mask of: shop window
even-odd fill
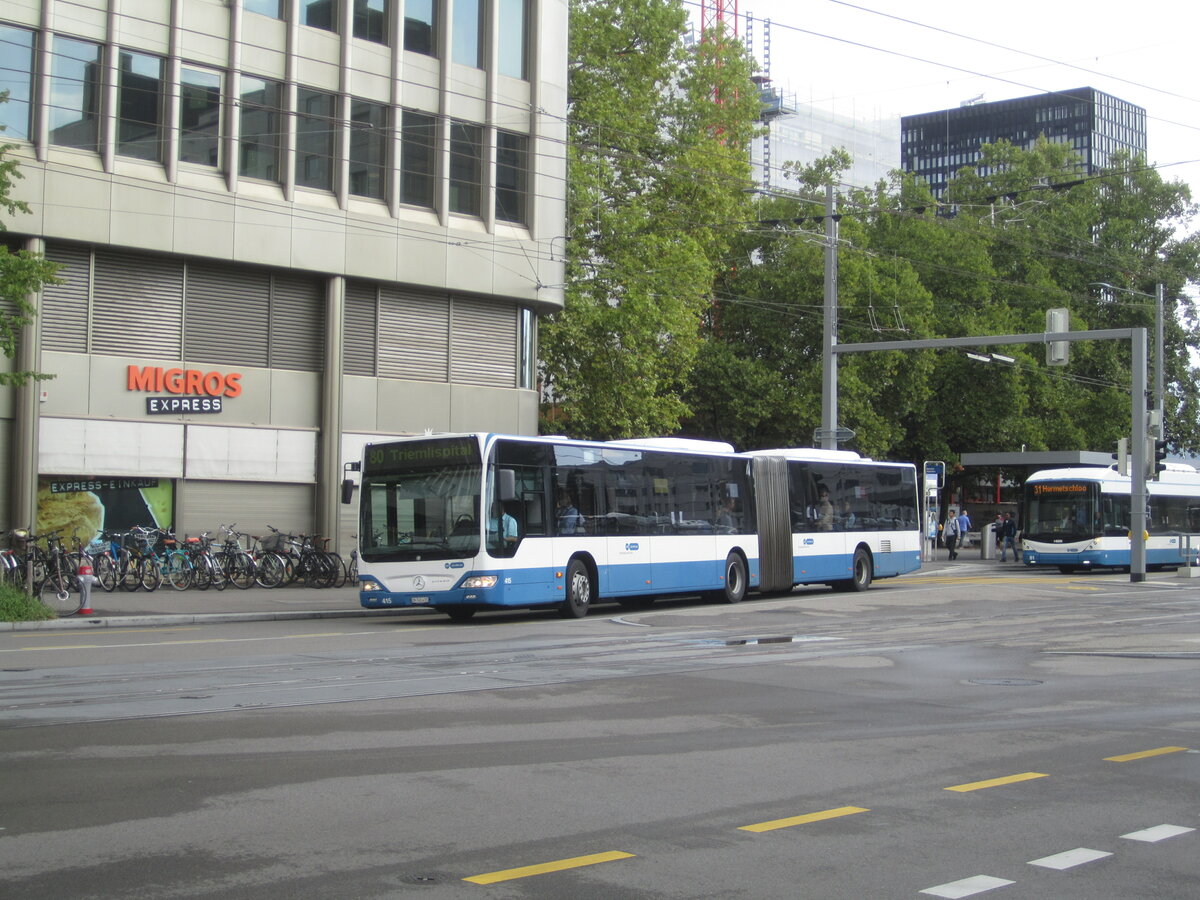
[[[437,0],[404,0],[404,50],[431,56],[437,56],[437,11],[438,5]]]
[[[117,154],[156,162],[162,159],[163,61],[160,57],[123,50],[119,55],[119,113]]]
[[[354,195],[380,199],[385,198],[389,138],[388,117],[389,111],[386,106],[356,99],[351,101],[351,123],[349,157],[349,192]]]
[[[404,109],[402,119],[401,175],[401,201],[408,204],[430,208],[434,207],[436,121],[434,116]]]
[[[499,36],[498,57],[498,68],[500,73],[507,76],[523,79],[528,77],[527,67],[528,45],[528,0],[500,0],[498,15]]]
[[[353,13],[353,31],[354,37],[382,44],[388,44],[388,22],[389,4],[388,0],[354,0]]]
[[[449,210],[454,213],[477,216],[481,215],[483,126],[453,120],[450,125]]]
[[[98,44],[57,36],[53,40],[53,57],[49,109],[49,131],[51,144],[97,151],[101,87],[102,55]]]
[[[180,140],[179,153],[180,161],[198,165],[217,167],[219,163],[221,124],[221,75],[215,72],[183,67],[180,76]]]
[[[239,172],[242,176],[280,182],[280,155],[282,143],[282,126],[281,105],[282,85],[273,81],[244,76],[241,80],[240,105],[240,153]]]
[[[297,93],[298,114],[297,118],[295,183],[299,186],[328,190],[333,189],[333,168],[335,141],[337,134],[336,99],[334,95],[301,87]]]
[[[454,62],[480,69],[483,63],[482,40],[483,31],[482,6],[479,0],[456,0],[453,5],[452,40],[452,58]]]
[[[35,40],[34,32],[23,29],[0,25],[0,94],[7,92],[7,101],[0,104],[0,140],[29,140]]]
[[[500,220],[522,224],[527,224],[528,136],[497,130],[495,217]]]

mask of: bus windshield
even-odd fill
[[[480,517],[481,465],[478,445],[472,438],[452,440],[421,441],[367,448],[364,455],[360,531],[360,557],[367,562],[422,560],[472,557],[480,551]]]
[[[1024,537],[1034,540],[1062,542],[1084,540],[1096,535],[1103,526],[1100,520],[1099,487],[1096,483],[1063,481],[1026,484],[1026,513],[1023,531]]]

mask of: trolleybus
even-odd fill
[[[1128,568],[1131,564],[1131,478],[1111,469],[1071,468],[1039,471],[1025,482],[1020,519],[1023,561],[1027,566],[1056,566],[1066,574],[1087,568],[1110,567]],[[1192,466],[1171,463],[1156,481],[1147,481],[1146,566],[1158,568],[1188,564],[1186,535],[1200,532],[1200,474]]]
[[[865,590],[874,578],[890,577],[920,568],[917,478],[913,465],[873,462],[848,451],[788,450],[737,453],[728,444],[672,438],[602,442],[466,433],[418,436],[365,446],[361,469],[359,540],[360,603],[366,608],[429,607],[463,620],[482,609],[556,607],[564,617],[582,617],[598,599],[639,606],[660,595],[700,594],[737,603],[750,591],[785,591],[798,584],[825,583],[838,590]]]

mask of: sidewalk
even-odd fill
[[[293,587],[269,589],[255,587],[243,591],[230,586],[222,591],[177,591],[164,586],[151,593],[116,591],[109,593],[97,588],[91,595],[92,616],[78,615],[40,622],[0,623],[0,631],[55,629],[77,629],[150,625],[276,620],[386,616],[396,615],[400,610],[364,610],[359,604],[357,590],[351,587],[320,589]]]
[[[359,604],[355,588],[317,589],[298,587],[267,589],[256,587],[244,591],[229,587],[222,591],[176,591],[164,586],[151,593],[94,590],[91,599],[92,616],[79,615],[40,622],[0,623],[0,632],[51,629],[76,629],[223,622],[269,621],[273,620],[372,617],[429,614],[429,608],[407,608],[391,610],[365,610]],[[1022,564],[982,558],[977,547],[961,553],[955,561],[948,561],[945,548],[938,548],[933,561],[924,562],[916,574],[979,576],[994,573],[1033,572]]]

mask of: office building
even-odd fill
[[[1146,154],[1146,110],[1120,99],[1089,87],[994,102],[968,102],[956,108],[905,116],[901,120],[901,168],[922,178],[936,197],[941,197],[954,174],[964,166],[973,166],[979,161],[982,145],[1005,140],[1022,149],[1030,149],[1042,134],[1050,141],[1068,144],[1080,158],[1079,172],[1092,174],[1106,167],[1115,151],[1126,150],[1137,156]]]
[[[0,9],[0,89],[11,92],[0,117],[22,177],[14,190],[33,214],[4,216],[6,247],[39,251],[61,265],[60,280],[31,299],[40,311],[10,366],[52,374],[54,379],[0,392],[0,525],[55,524],[77,506],[89,528],[161,523],[192,534],[226,523],[335,535],[344,551],[355,524],[338,497],[344,470],[367,441],[429,429],[537,433],[536,321],[562,305],[565,180],[567,0],[7,0]]]

